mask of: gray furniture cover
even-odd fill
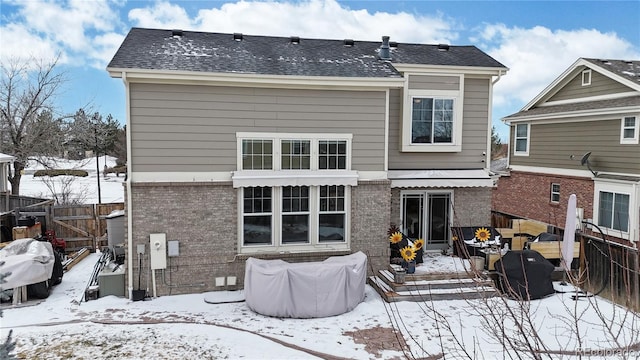
[[[36,283],[48,280],[52,277],[55,259],[52,246],[49,242],[38,241],[31,238],[16,239],[0,250],[0,273],[6,274],[11,273],[5,279],[6,282],[0,285],[1,290],[11,289]]]
[[[295,263],[290,263],[280,260],[263,260],[249,257],[246,262],[244,287],[246,302],[250,309],[260,314],[277,317],[306,318],[324,317],[338,315],[352,310],[365,298],[365,285],[367,270],[367,257],[362,251],[350,255],[331,257],[321,262]]]

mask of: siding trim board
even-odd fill
[[[137,185],[142,184],[160,184],[164,183],[177,184],[195,184],[199,183],[206,184],[210,184],[227,183],[232,184],[233,171],[225,172],[206,172],[133,172],[129,175],[130,183]],[[387,180],[387,171],[357,171],[358,182],[367,181]]]
[[[620,93],[584,97],[573,99],[550,101],[540,104],[536,107],[545,107],[569,104],[588,102],[599,101],[603,100],[616,99],[620,98],[637,96],[639,94],[636,92],[626,92]]]
[[[354,90],[364,88],[398,88],[404,85],[404,78],[373,78],[305,76],[263,75],[254,74],[222,73],[211,73],[180,71],[169,71],[137,69],[133,71],[129,69],[107,68],[110,76],[116,78],[126,77],[129,82],[157,84],[181,84],[190,85],[199,84],[227,86],[300,88],[308,89],[313,88],[350,88]]]
[[[537,115],[512,117],[508,119],[503,118],[503,121],[508,124],[529,121],[535,121],[536,124],[568,122],[597,121],[611,119],[611,115],[635,114],[640,112],[640,107],[636,106],[631,106],[627,107],[622,107],[602,109],[592,110],[586,110],[570,112],[564,112],[543,114]]]

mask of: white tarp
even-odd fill
[[[362,251],[350,255],[331,257],[322,262],[290,263],[280,260],[263,260],[249,257],[246,262],[244,288],[246,303],[250,309],[260,314],[277,317],[310,318],[333,316],[353,310],[358,304],[364,300],[367,269],[367,257]]]
[[[11,289],[27,285],[41,282],[50,279],[52,274],[55,260],[52,245],[48,242],[39,241],[29,238],[15,240],[0,250],[0,263],[4,262],[0,267],[0,273],[4,274],[11,273],[4,279],[6,283],[0,284],[1,289]]]

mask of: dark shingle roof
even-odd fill
[[[588,61],[598,66],[608,70],[622,77],[631,81],[636,84],[640,84],[640,61],[636,60],[617,60],[595,59],[585,58],[584,60]]]
[[[627,97],[595,101],[590,101],[564,104],[560,105],[537,107],[509,115],[503,118],[504,120],[508,120],[525,116],[530,116],[552,114],[573,112],[590,110],[609,109],[621,107],[640,106],[640,96]]]
[[[392,63],[380,60],[377,55],[381,42],[355,41],[353,46],[345,46],[343,40],[301,39],[295,44],[285,37],[257,36],[243,35],[241,41],[236,41],[233,34],[212,33],[183,31],[181,36],[174,36],[172,30],[132,28],[109,64],[108,68],[187,71],[222,73],[233,73],[275,75],[319,76],[344,77],[400,77],[399,72],[391,64],[395,63],[464,66],[496,68],[506,68],[504,66],[474,46],[450,46],[448,51],[438,51],[438,45],[400,44],[391,50]]]

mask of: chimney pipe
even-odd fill
[[[379,58],[382,60],[391,60],[390,50],[389,41],[390,37],[388,36],[382,36],[382,44],[379,50]]]

